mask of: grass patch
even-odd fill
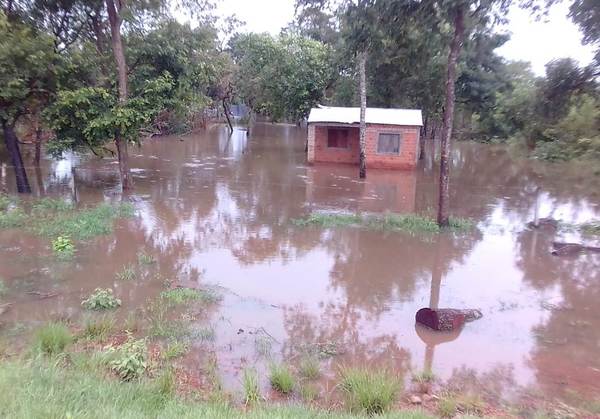
[[[0,228],[12,228],[23,227],[35,234],[50,238],[59,236],[68,237],[74,240],[85,240],[96,236],[111,233],[114,219],[134,216],[134,207],[128,203],[113,205],[104,203],[94,207],[77,209],[69,202],[60,199],[44,198],[31,204],[28,208],[24,205],[10,204],[0,211]]]
[[[472,220],[460,218],[450,218],[448,228],[441,228],[433,218],[414,214],[391,214],[377,215],[343,214],[311,213],[307,217],[300,219],[293,219],[292,224],[299,226],[318,226],[327,228],[336,227],[353,226],[377,230],[406,232],[411,234],[424,233],[436,234],[447,230],[455,232],[460,232],[467,231],[474,228],[475,224]]]
[[[427,369],[417,373],[412,374],[412,379],[414,382],[421,383],[430,383],[434,381],[435,377],[434,373],[431,370]]]
[[[318,358],[314,356],[304,356],[300,361],[298,369],[300,374],[303,378],[310,379],[315,379],[319,377],[321,373],[320,368],[320,363]]]
[[[176,340],[169,342],[164,350],[161,355],[162,359],[168,361],[182,356],[189,351],[189,346],[187,343]]]
[[[160,294],[161,299],[162,299],[173,305],[179,305],[194,301],[198,301],[204,303],[213,303],[218,301],[219,297],[216,293],[211,291],[188,288],[175,288],[170,290],[164,291]]]
[[[289,394],[293,391],[295,384],[295,380],[293,374],[287,366],[280,364],[272,364],[270,367],[270,374],[269,379],[272,387],[283,394]]]
[[[151,255],[144,252],[138,252],[137,257],[138,255],[138,263],[143,264],[147,265],[156,263],[156,259]]]
[[[300,406],[258,406],[249,410],[241,410],[222,403],[215,404],[196,402],[190,399],[181,399],[170,393],[168,379],[161,383],[159,379],[154,380],[142,379],[124,383],[117,380],[103,378],[79,367],[83,361],[68,368],[64,368],[53,362],[47,362],[43,358],[29,361],[15,360],[0,363],[0,409],[2,416],[18,419],[31,418],[124,419],[160,418],[165,419],[303,419],[350,419],[356,417],[351,414],[310,409]],[[403,411],[381,416],[381,419],[430,419],[431,417],[420,411]]]
[[[579,228],[582,233],[590,235],[600,235],[600,221],[591,221],[579,225]]]
[[[340,388],[345,392],[347,404],[350,410],[354,412],[363,412],[370,415],[377,414],[388,411],[393,403],[400,388],[400,384],[397,379],[385,370],[377,371],[370,371],[365,369],[349,368],[341,371],[341,377]]]
[[[81,302],[83,307],[89,310],[104,310],[113,309],[117,308],[121,306],[121,300],[115,297],[111,288],[101,289],[103,288],[96,288],[94,292],[86,299]]]
[[[120,281],[130,281],[135,280],[137,275],[136,274],[135,267],[133,264],[129,264],[124,267],[121,271],[116,274],[116,279]]]
[[[316,384],[310,383],[302,383],[299,388],[299,392],[302,399],[307,402],[311,402],[315,400],[319,397],[320,393],[320,389]]]
[[[35,335],[33,347],[40,353],[47,355],[55,355],[63,352],[68,345],[73,341],[73,337],[69,329],[63,323],[51,322],[38,329]]]
[[[5,283],[5,282],[1,277],[0,279],[0,298],[4,296],[8,293],[8,288]]]
[[[169,304],[160,298],[148,305],[147,312],[147,317],[149,321],[149,328],[148,332],[150,336],[174,339],[184,336],[189,333],[189,329],[183,321],[178,319],[170,319],[168,311]]]
[[[244,393],[244,399],[246,405],[253,405],[259,403],[261,399],[260,389],[258,375],[257,370],[247,368],[243,370],[242,382]]]
[[[453,399],[449,398],[444,398],[439,401],[437,409],[439,416],[443,418],[450,418],[455,416],[458,410],[458,406],[457,402]]]
[[[111,316],[103,315],[105,316],[87,316],[84,320],[82,335],[82,337],[88,340],[102,342],[106,340],[114,329],[115,323],[115,319]]]

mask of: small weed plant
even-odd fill
[[[287,366],[280,364],[272,364],[270,367],[270,374],[269,379],[272,387],[276,390],[283,394],[289,394],[293,391],[295,384],[295,380],[293,374]]]
[[[128,340],[122,345],[116,348],[112,347],[108,349],[111,358],[110,365],[111,369],[118,375],[121,380],[128,381],[141,377],[147,369],[147,352],[146,343],[144,339],[138,340],[134,339],[129,335]]]
[[[257,371],[254,369],[248,369],[248,368],[243,371],[243,380],[244,398],[246,405],[253,405],[259,403],[261,399],[260,389],[258,375]]]
[[[168,343],[162,354],[163,360],[171,360],[182,356],[189,350],[189,346],[187,343],[180,341],[176,340]]]
[[[124,267],[121,271],[116,274],[116,279],[122,281],[131,281],[135,279],[136,275],[135,266],[131,264],[129,264]]]
[[[299,367],[299,372],[302,377],[308,379],[315,379],[319,377],[321,372],[320,371],[320,365],[319,360],[316,356],[311,355],[305,356],[300,360]]]
[[[74,340],[71,333],[65,324],[57,322],[51,322],[39,329],[35,335],[35,339],[34,348],[46,355],[55,355],[63,352],[66,347]]]
[[[112,316],[105,315],[101,316],[89,316],[84,319],[83,331],[82,334],[85,339],[95,341],[99,341],[101,342],[106,340],[114,328],[115,324],[115,320]]]
[[[144,252],[138,252],[138,261],[139,263],[144,265],[148,265],[156,263],[156,259],[151,255]]]
[[[400,384],[397,379],[385,370],[377,371],[373,371],[365,369],[350,368],[341,370],[341,380],[340,387],[345,393],[348,406],[352,411],[359,412],[363,412],[370,415],[383,413],[389,409],[393,403],[400,388]]]
[[[64,259],[68,259],[73,257],[75,251],[75,247],[71,239],[67,236],[59,236],[52,241],[52,248],[54,252],[59,258]]]
[[[82,301],[82,306],[89,310],[106,310],[113,309],[117,308],[121,306],[121,300],[115,297],[111,288],[101,289],[103,288],[96,288],[94,292],[86,299]]]

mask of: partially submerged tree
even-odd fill
[[[15,171],[15,175],[18,192],[23,193],[31,192],[16,132],[15,126],[21,117],[29,113],[32,107],[43,98],[52,92],[55,81],[55,67],[57,63],[57,56],[55,55],[51,38],[36,32],[16,19],[9,21],[4,13],[0,11],[0,122],[2,127],[5,144]]]

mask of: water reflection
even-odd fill
[[[130,153],[135,189],[133,195],[121,196],[115,161],[72,156],[57,162],[45,161],[36,186],[39,194],[66,196],[83,205],[102,201],[126,199],[134,202],[139,217],[119,223],[114,234],[85,245],[72,264],[53,263],[47,242],[11,231],[0,231],[0,275],[9,283],[15,303],[8,319],[14,322],[41,321],[49,316],[78,316],[80,299],[97,286],[113,286],[131,309],[142,306],[162,289],[165,280],[217,284],[226,296],[214,321],[218,330],[214,347],[227,383],[234,385],[241,366],[264,361],[256,352],[256,335],[248,333],[264,328],[273,339],[273,355],[292,359],[309,344],[333,342],[344,351],[330,363],[390,364],[400,373],[412,369],[432,369],[436,375],[453,383],[475,382],[506,398],[503,388],[539,388],[550,394],[559,394],[567,388],[598,394],[600,366],[597,359],[600,324],[599,254],[589,254],[574,258],[551,257],[549,247],[557,232],[526,228],[535,215],[575,222],[600,216],[598,179],[583,178],[570,168],[544,165],[510,156],[504,148],[467,143],[455,146],[451,187],[452,214],[474,218],[479,230],[459,235],[422,236],[355,229],[295,228],[289,221],[316,209],[377,212],[413,212],[432,214],[435,208],[437,175],[431,152],[415,172],[371,171],[366,181],[358,181],[355,167],[339,165],[306,166],[304,152],[305,129],[287,125],[257,124],[250,135],[238,129],[230,137],[222,126],[191,136],[152,139]],[[468,325],[459,335],[438,335],[414,325],[414,313],[423,306],[481,308],[484,318]],[[134,261],[139,250],[154,254],[158,262],[142,274],[145,280],[126,283],[114,281],[115,273]],[[57,298],[39,301],[20,290],[50,289],[60,294]],[[13,190],[12,170],[3,162],[0,168],[0,186]],[[207,352],[199,343],[196,350]]]

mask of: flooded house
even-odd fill
[[[393,169],[413,169],[417,164],[420,144],[419,139],[422,122],[421,110],[411,109],[396,109],[366,108],[366,162],[367,168]],[[319,107],[311,109],[308,119],[308,163],[328,162],[354,164],[359,164],[359,135],[360,107]]]

